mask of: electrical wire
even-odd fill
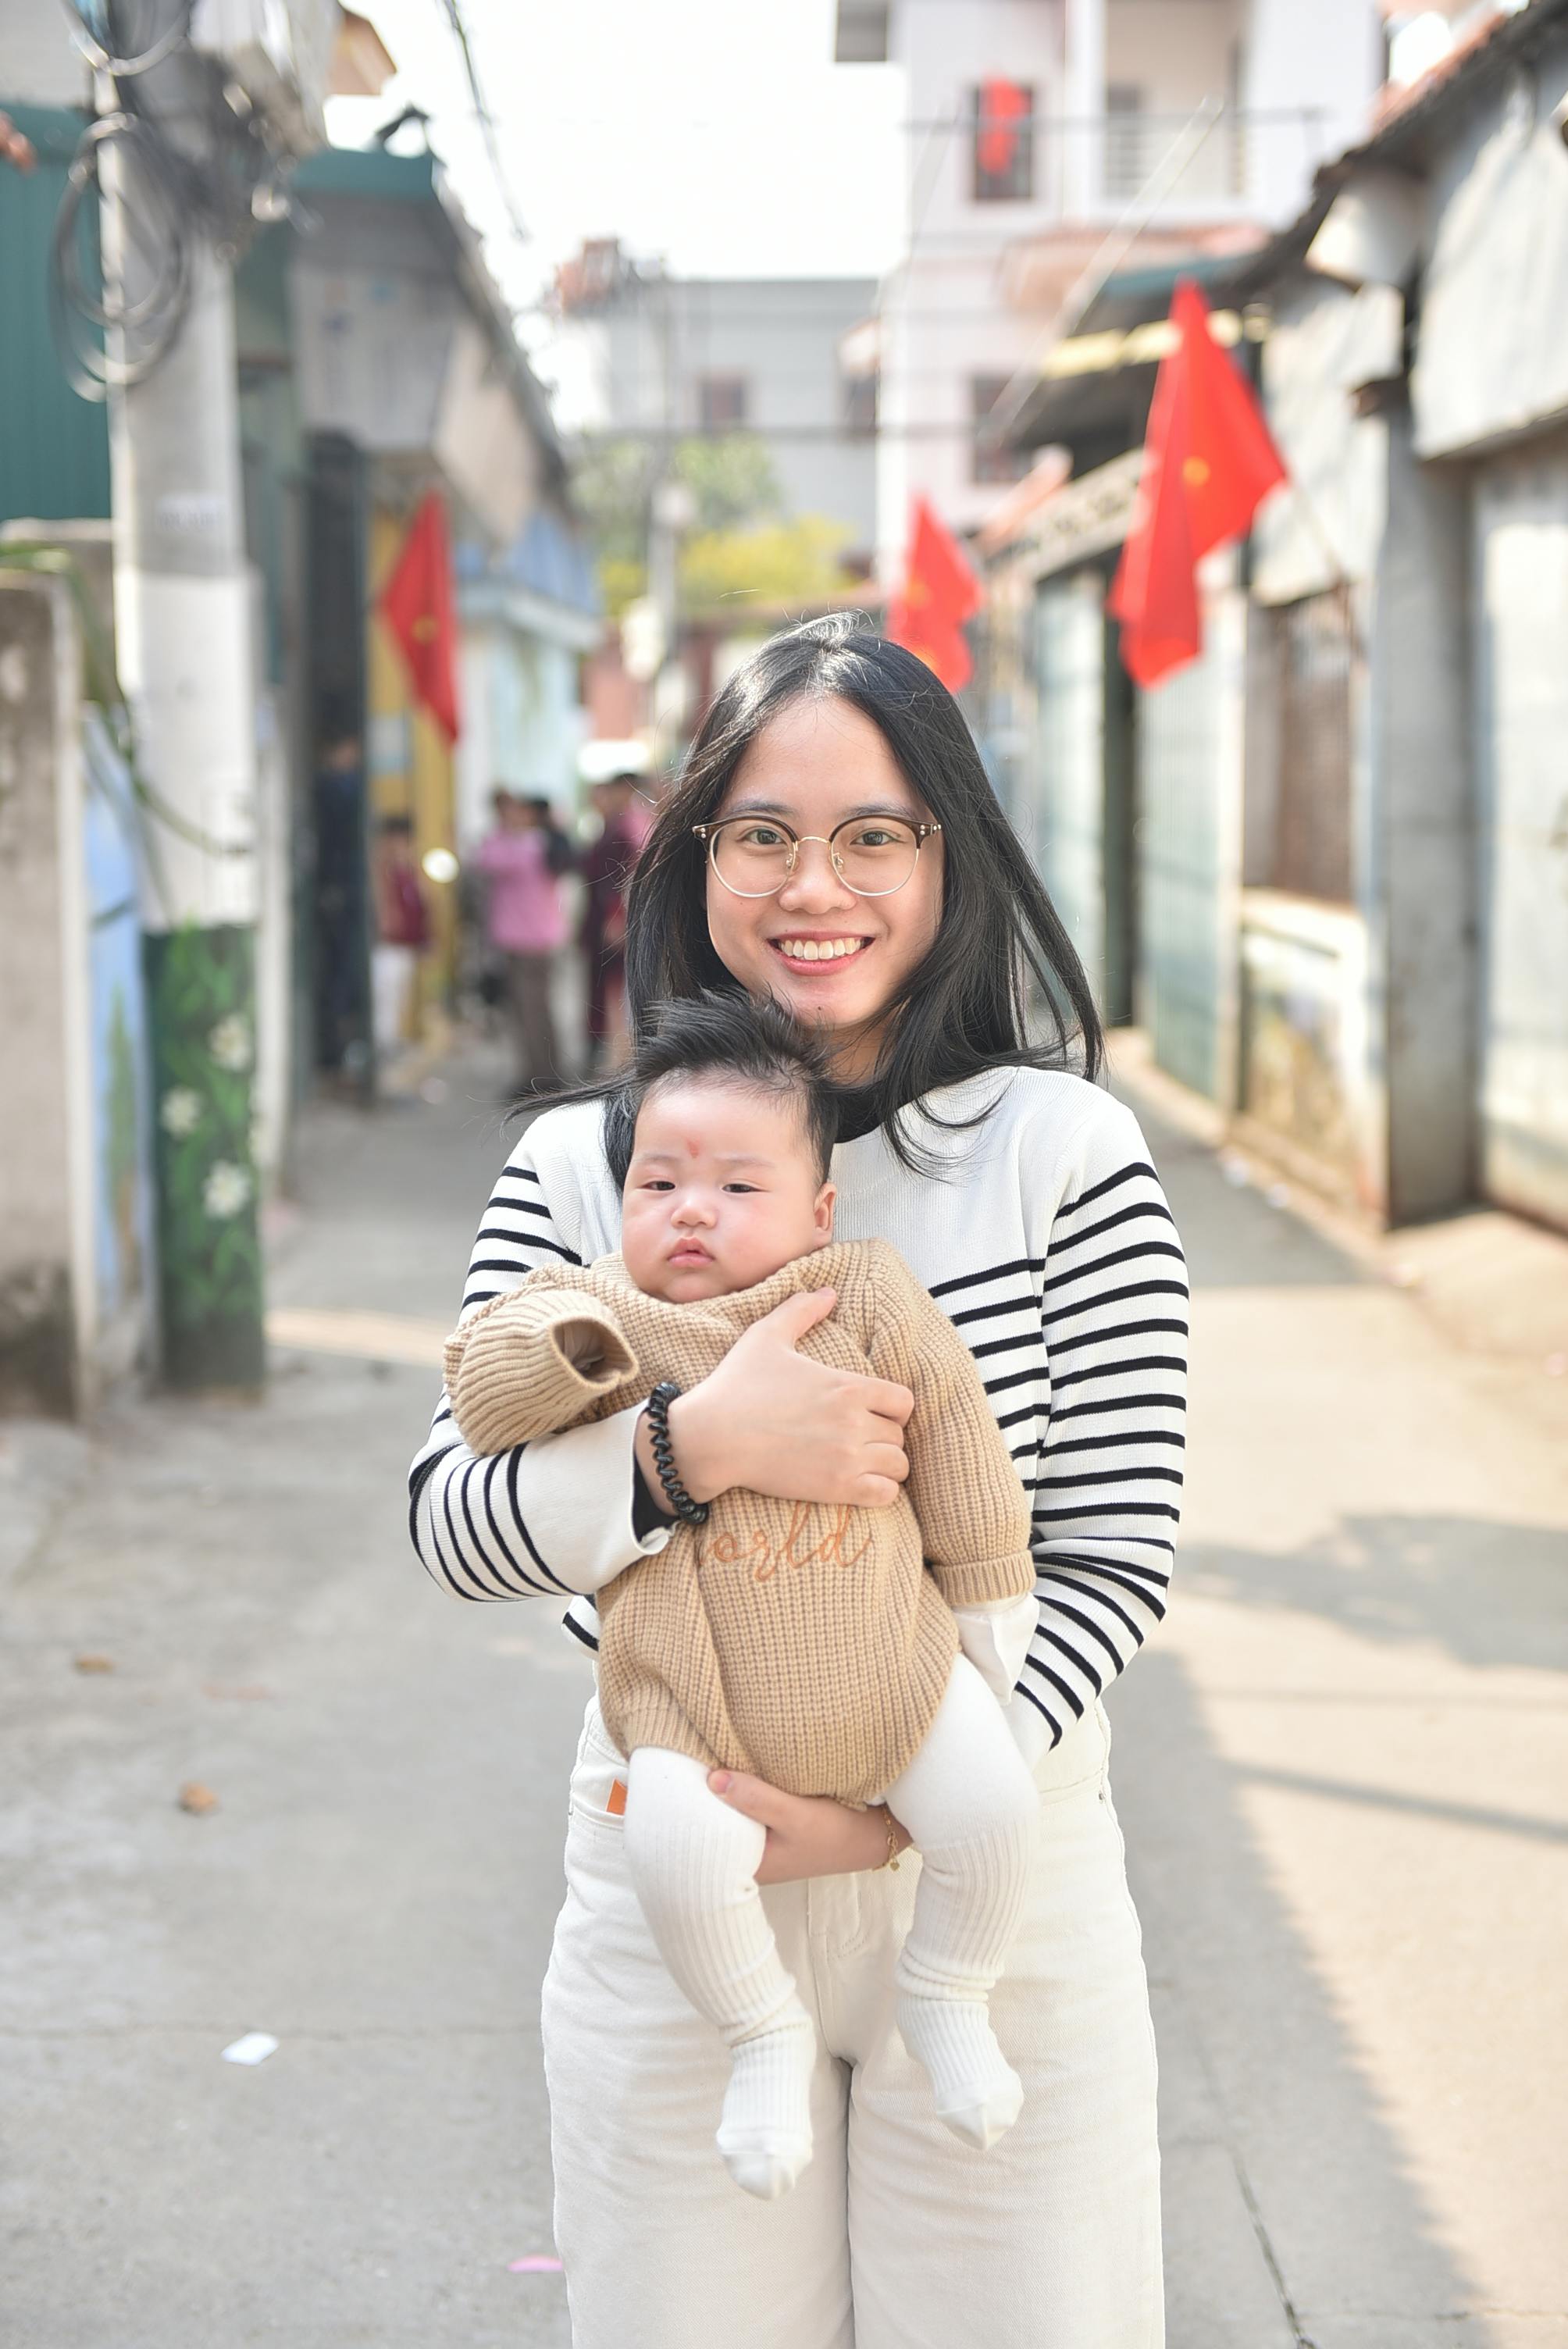
[[[516,202],[500,155],[497,128],[486,100],[459,0],[443,0],[444,10],[460,51],[472,99],[497,186],[513,232],[521,243],[531,243],[531,237]]]
[[[196,0],[181,0],[176,18],[152,44],[139,54],[117,56],[104,47],[96,35],[84,0],[62,0],[76,44],[95,69],[119,79],[130,78],[152,69],[170,57],[188,39]],[[111,5],[105,7],[106,28],[112,32],[114,10]]]
[[[114,90],[116,107],[88,124],[69,167],[51,239],[50,329],[67,378],[78,396],[94,402],[147,379],[170,351],[183,326],[191,296],[195,240],[205,235],[226,258],[237,254],[260,223],[288,206],[280,159],[270,147],[265,123],[207,75],[192,78],[193,101],[206,135],[200,155],[170,135],[141,77],[170,62],[188,41],[195,0],[176,0],[172,20],[139,50],[120,33],[126,16],[111,4],[89,18],[84,0],[63,0],[81,47]],[[104,271],[88,264],[96,221],[88,196],[98,197],[99,220],[108,196],[122,243]],[[133,299],[126,290],[132,265],[143,288]],[[113,190],[105,190],[104,158],[112,158]]]
[[[56,345],[71,386],[85,399],[102,402],[111,388],[125,388],[149,377],[171,347],[184,321],[191,293],[191,255],[186,223],[187,193],[181,174],[170,168],[168,146],[139,114],[121,111],[97,119],[86,130],[69,167],[51,238],[50,314]],[[90,287],[83,268],[84,204],[89,193],[102,198],[101,164],[105,151],[119,146],[122,220],[128,239],[133,233],[149,275],[146,293],[136,301]],[[139,200],[133,212],[125,184],[134,169]],[[99,336],[119,342],[118,353],[105,347]]]

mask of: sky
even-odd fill
[[[429,135],[485,244],[490,265],[510,303],[525,313],[585,237],[615,235],[638,257],[663,256],[676,274],[876,275],[897,259],[903,166],[903,95],[896,68],[832,65],[833,0],[462,0],[462,13],[516,204],[531,237],[523,244],[510,229],[442,0],[356,0],[399,66],[382,98],[330,100],[327,118],[333,143],[356,145],[412,101],[432,114]]]

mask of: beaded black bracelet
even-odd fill
[[[661,1484],[671,1508],[683,1521],[696,1526],[707,1522],[710,1506],[696,1501],[686,1489],[676,1469],[668,1426],[668,1409],[683,1392],[674,1381],[659,1381],[649,1396],[646,1407],[651,1447]]]

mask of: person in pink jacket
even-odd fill
[[[502,960],[506,982],[505,998],[517,1055],[516,1087],[522,1094],[552,1090],[561,1082],[562,1071],[552,1001],[554,961],[568,935],[560,874],[552,868],[548,808],[500,789],[492,796],[497,825],[480,844],[476,862],[488,881],[487,926],[490,945]]]

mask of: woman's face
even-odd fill
[[[758,734],[739,766],[715,820],[752,812],[781,819],[802,840],[796,869],[774,896],[737,897],[707,868],[707,908],[710,938],[722,962],[750,995],[779,999],[805,1026],[828,1031],[838,1077],[861,1081],[872,1072],[888,1006],[936,938],[943,902],[943,852],[940,835],[925,840],[910,881],[890,895],[859,897],[837,876],[825,843],[836,827],[850,818],[882,813],[913,824],[931,821],[929,812],[911,791],[878,727],[851,705],[836,698],[813,698],[789,705]]]

